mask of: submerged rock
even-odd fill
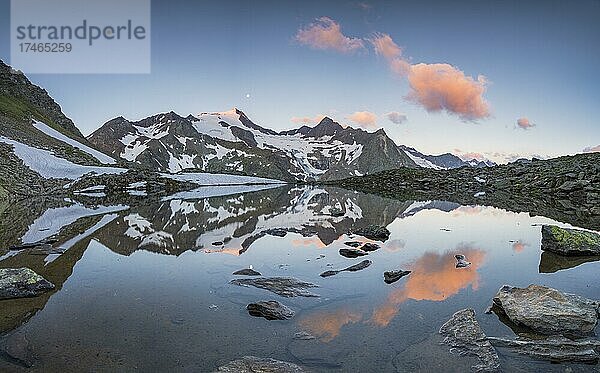
[[[364,251],[369,252],[378,250],[381,247],[377,244],[373,243],[366,243],[359,249],[362,249]]]
[[[11,268],[7,269],[0,269],[0,299],[7,299],[27,297],[34,297],[53,289],[55,286],[44,278],[28,268],[18,268],[14,269]]]
[[[343,248],[339,250],[339,254],[345,257],[350,258],[356,258],[362,256],[368,255],[368,253],[360,249],[354,248]]]
[[[262,301],[255,303],[248,304],[247,309],[250,315],[258,317],[263,317],[269,320],[284,320],[289,319],[293,317],[295,313],[292,309],[274,300],[269,301]]]
[[[561,255],[570,256],[600,255],[600,234],[579,230],[563,228],[551,225],[542,225],[542,250],[554,252]]]
[[[467,261],[465,256],[461,254],[459,254],[455,255],[455,257],[456,261],[457,259],[456,268],[463,268],[467,267],[471,265],[471,264],[472,263]]]
[[[384,272],[384,282],[388,284],[389,284],[393,283],[397,281],[401,278],[411,273],[411,271],[397,270],[393,270],[395,271],[388,271]]]
[[[313,340],[317,338],[313,335],[305,331],[299,331],[294,334],[293,338],[299,340]]]
[[[362,245],[362,243],[358,241],[348,241],[343,243],[346,245],[355,248],[357,248]]]
[[[217,368],[214,373],[291,373],[302,373],[307,371],[295,364],[291,363],[268,358],[261,358],[253,356],[245,356],[240,359],[235,360],[223,366]]]
[[[295,297],[299,296],[310,297],[319,297],[319,295],[311,292],[306,289],[311,288],[316,288],[318,285],[298,280],[298,279],[286,277],[272,277],[270,278],[259,278],[237,279],[231,280],[230,283],[235,285],[247,287],[251,286],[267,290],[284,297]]]
[[[548,335],[563,335],[569,337],[581,337],[592,334],[597,323],[600,303],[577,295],[565,293],[545,286],[531,285],[526,288],[517,288],[506,285],[501,288],[493,299],[495,311],[504,313],[511,322],[519,326],[524,326],[538,333]]]
[[[475,313],[473,309],[464,309],[457,312],[440,328],[439,332],[444,338],[443,342],[451,347],[450,351],[477,357],[480,363],[472,368],[478,371],[497,371],[500,366],[499,356],[492,345],[489,341],[475,318]]]
[[[372,240],[380,241],[384,242],[388,239],[390,235],[390,231],[386,227],[375,225],[371,225],[354,231],[355,234],[359,235]]]
[[[253,268],[245,268],[247,269],[243,269],[233,272],[233,275],[254,276],[261,276],[261,273],[252,269]]]
[[[576,362],[594,364],[599,361],[599,356],[595,349],[600,349],[600,341],[590,339],[578,340],[573,340],[560,336],[556,336],[546,339],[538,340],[520,339],[514,340],[492,337],[488,338],[493,345],[497,347],[506,347],[519,354],[529,356],[536,359],[545,360],[557,363],[562,362]]]
[[[363,261],[357,264],[351,266],[344,269],[338,270],[331,270],[324,272],[319,275],[322,277],[327,277],[332,276],[344,271],[351,272],[358,271],[367,268],[373,263],[369,260],[363,260]]]

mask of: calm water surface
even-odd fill
[[[56,234],[65,253],[46,256],[20,252],[1,251],[0,267],[30,267],[57,285],[57,290],[37,298],[0,301],[2,344],[21,351],[22,359],[0,354],[0,371],[208,371],[244,355],[269,357],[301,364],[314,371],[392,372],[397,371],[468,371],[474,360],[450,354],[439,342],[438,329],[456,311],[471,306],[487,335],[514,337],[515,333],[494,315],[484,313],[498,289],[504,284],[523,286],[536,283],[600,299],[599,262],[568,261],[540,252],[540,224],[549,223],[570,226],[547,218],[482,206],[464,206],[444,201],[399,201],[338,189],[290,186],[212,197],[214,191],[112,203],[98,199],[100,207],[70,201],[37,215],[23,236],[23,241],[34,241]],[[290,276],[319,285],[319,298],[283,298],[266,290],[231,286],[232,272],[251,266],[266,276]],[[349,232],[370,224],[386,225],[392,236],[366,258],[349,259],[338,255],[346,240],[370,241]],[[516,356],[500,349],[501,362],[505,371],[598,371],[598,366],[570,364],[554,365]],[[247,315],[247,303],[275,299],[297,311],[294,318],[287,321],[269,321]],[[368,258],[374,263],[362,271],[322,278],[318,275],[327,270],[344,268]],[[412,270],[410,275],[391,285],[383,283],[383,272],[397,269]],[[469,268],[456,269],[454,255],[463,253],[472,264]],[[283,228],[288,232],[283,238],[264,233],[271,228]],[[294,334],[302,331],[317,337],[311,340],[294,339]],[[328,212],[333,206],[346,212],[344,216],[332,217]]]

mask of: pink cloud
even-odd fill
[[[326,116],[322,114],[318,114],[317,116],[311,117],[306,116],[304,117],[293,117],[290,119],[292,123],[307,125],[320,123],[319,122]]]
[[[408,79],[411,89],[408,95],[408,99],[422,105],[428,112],[437,112],[443,110],[459,116],[463,120],[471,121],[488,117],[490,113],[489,106],[483,97],[486,89],[487,81],[485,77],[480,75],[476,80],[466,75],[458,69],[448,64],[421,64],[411,65]]]
[[[520,128],[526,130],[530,129],[536,126],[537,125],[533,123],[527,118],[523,117],[518,119],[516,124],[518,128]]]
[[[384,57],[388,61],[391,71],[400,76],[406,76],[410,71],[410,64],[402,55],[402,50],[393,40],[388,34],[377,33],[371,38],[369,40],[373,46],[376,54]]]
[[[476,152],[461,152],[458,148],[454,150],[461,154],[457,154],[458,157],[465,161],[471,160],[476,159],[474,160],[480,161],[485,160],[485,158],[483,154]]]
[[[585,153],[587,153],[600,152],[600,145],[596,145],[598,146],[591,147],[587,147],[582,151]]]
[[[299,30],[295,36],[295,40],[314,49],[325,50],[334,50],[343,53],[350,53],[355,52],[364,48],[364,44],[361,38],[353,38],[345,36],[341,31],[340,25],[333,20],[327,17],[320,17],[308,26]]]
[[[377,119],[377,115],[373,113],[366,111],[359,111],[349,115],[348,119],[362,127],[367,128],[376,128]]]

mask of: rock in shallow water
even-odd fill
[[[390,235],[390,231],[386,227],[375,225],[371,225],[354,231],[355,234],[359,235],[372,240],[380,241],[384,242],[388,239]]]
[[[19,268],[11,269],[0,269],[0,299],[8,299],[28,297],[34,297],[53,289],[55,286],[44,278],[28,268]]]
[[[237,279],[231,280],[230,283],[235,285],[248,287],[251,286],[267,290],[284,297],[294,297],[298,296],[311,297],[319,297],[319,295],[311,292],[306,289],[311,288],[316,288],[318,285],[298,280],[298,279],[286,277],[272,277],[270,278],[259,278]]]
[[[463,354],[473,355],[478,358],[480,363],[472,368],[478,371],[497,371],[500,366],[499,358],[494,348],[488,340],[475,318],[475,313],[473,309],[464,309],[457,312],[440,328],[439,332],[444,338],[443,342],[451,347],[451,352],[457,352],[462,355]]]
[[[353,272],[361,270],[367,268],[373,263],[369,260],[363,260],[363,261],[357,264],[351,266],[344,269],[338,270],[331,270],[324,272],[319,275],[322,277],[327,277],[335,275],[341,272],[347,271],[348,272]]]
[[[379,249],[381,247],[377,244],[373,243],[365,243],[360,249],[367,252],[375,251]]]
[[[542,225],[542,250],[554,252],[561,255],[570,256],[600,255],[600,234],[572,229],[562,228],[550,225]]]
[[[493,301],[495,306],[494,310],[504,313],[510,321],[520,326],[524,326],[538,333],[546,335],[563,335],[569,337],[580,337],[592,334],[597,323],[600,303],[577,295],[565,293],[545,286],[531,285],[526,288],[518,288],[505,285],[498,292]]]
[[[292,309],[274,300],[269,301],[262,301],[255,303],[248,304],[247,309],[250,315],[258,317],[263,317],[269,320],[284,320],[289,319],[293,317],[295,313]]]
[[[598,362],[599,356],[595,349],[600,349],[600,341],[590,339],[580,340],[573,340],[560,336],[555,336],[547,339],[537,340],[520,339],[514,340],[492,337],[487,337],[493,345],[499,347],[506,347],[517,353],[541,360],[545,360],[558,363],[561,362],[576,362],[594,364]]]
[[[307,372],[303,368],[295,364],[290,363],[268,358],[260,358],[252,356],[244,356],[243,358],[232,361],[225,365],[218,368],[214,373],[222,372],[229,373],[298,373]]]
[[[342,256],[349,258],[356,258],[362,256],[368,255],[368,253],[360,249],[354,248],[343,248],[339,250],[339,254]]]
[[[250,268],[246,268],[246,269],[239,270],[233,273],[233,275],[255,276],[261,276],[261,273]]]
[[[384,272],[384,283],[385,281],[388,285],[397,281],[401,278],[411,273],[411,271],[397,270],[393,270],[395,271],[388,271]]]
[[[348,241],[343,243],[346,245],[352,247],[357,248],[362,245],[362,243],[358,241]]]
[[[467,261],[465,256],[461,254],[458,254],[456,255],[455,256],[456,261],[457,259],[456,268],[464,268],[468,267],[472,263]]]

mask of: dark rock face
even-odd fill
[[[457,259],[456,268],[463,268],[468,267],[472,263],[467,261],[465,256],[461,254],[458,254],[456,255],[455,256],[456,261]]]
[[[363,260],[363,261],[357,264],[351,266],[344,269],[338,270],[332,270],[326,271],[320,274],[321,277],[327,277],[332,276],[344,271],[349,272],[353,272],[361,270],[367,268],[373,263],[369,260]]]
[[[233,272],[233,275],[252,276],[261,276],[261,273],[250,268],[245,268],[247,269],[243,269]]]
[[[340,217],[345,215],[345,213],[343,210],[335,208],[330,208],[329,213],[331,216],[336,217]]]
[[[269,320],[284,320],[289,319],[293,317],[295,313],[292,309],[274,300],[270,301],[262,301],[255,303],[248,304],[247,309],[250,315],[257,317],[263,317]]]
[[[28,268],[17,268],[15,269],[0,269],[0,300],[4,299],[8,299],[28,297],[34,297],[53,289],[55,286],[44,278]]]
[[[393,283],[397,281],[401,278],[411,273],[411,271],[397,270],[393,270],[395,271],[388,271],[384,272],[384,282],[388,284],[389,284]]]
[[[542,225],[542,250],[549,251],[562,255],[569,256],[587,256],[600,255],[600,234],[572,229],[562,228],[550,225]]]
[[[568,362],[574,362],[592,364],[596,364],[599,360],[599,356],[596,350],[600,349],[600,341],[591,339],[577,340],[573,340],[559,336],[554,336],[546,339],[536,340],[519,339],[514,340],[492,337],[488,337],[489,341],[495,346],[508,348],[517,353],[537,359],[550,361],[555,363]]]
[[[354,248],[343,248],[339,250],[339,254],[345,257],[350,258],[356,258],[362,256],[368,255],[368,253],[360,249]]]
[[[444,343],[450,346],[452,352],[470,355],[477,357],[480,363],[473,367],[476,371],[498,371],[500,367],[500,363],[498,355],[491,343],[489,341],[475,318],[475,312],[471,309],[464,309],[455,313],[450,320],[440,327],[439,333],[444,337]]]
[[[260,358],[252,356],[244,356],[243,358],[235,360],[223,366],[217,368],[213,373],[301,373],[308,372],[298,365],[269,358]]]
[[[582,337],[592,334],[597,324],[600,303],[577,295],[564,293],[548,287],[536,285],[531,285],[526,288],[518,288],[505,285],[498,292],[493,300],[496,312],[501,312],[507,316],[509,320],[517,325],[526,327],[538,333],[546,335],[563,335],[567,337]]]
[[[372,225],[356,230],[354,233],[362,236],[366,238],[374,240],[383,242],[387,240],[390,235],[390,231],[386,227],[374,225]]]
[[[365,243],[361,248],[361,250],[368,252],[370,252],[378,250],[380,247],[380,245],[373,243]]]
[[[230,281],[231,284],[241,286],[247,287],[251,286],[267,290],[284,297],[295,297],[299,296],[310,297],[319,297],[319,295],[309,291],[306,289],[319,287],[318,285],[298,280],[299,279],[284,277],[272,277],[269,278],[234,279]]]
[[[263,232],[266,234],[278,237],[284,237],[286,236],[288,232],[285,229],[281,228],[272,228],[274,229],[269,229]]]

